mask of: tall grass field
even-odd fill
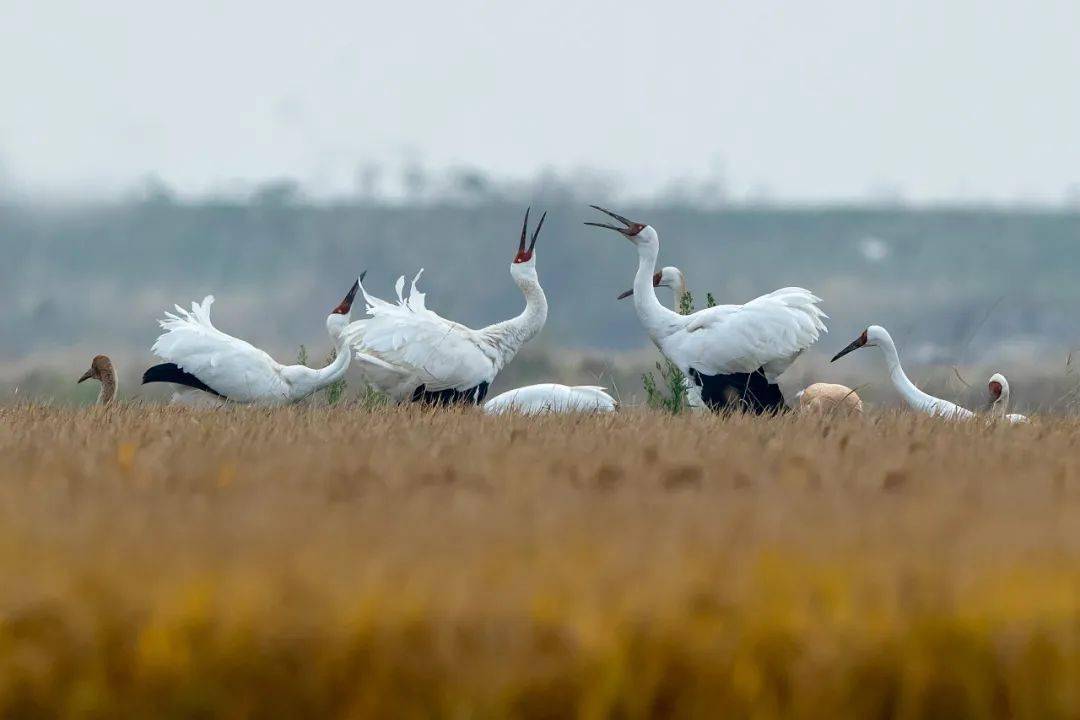
[[[0,408],[0,718],[1077,718],[1080,711],[1080,419],[1038,417],[1029,427],[945,422],[888,413],[849,418],[673,416],[637,408],[601,417],[489,418],[474,410],[361,409],[342,402],[330,407],[198,410],[146,405],[77,409],[27,405]]]

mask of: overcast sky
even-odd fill
[[[976,200],[1059,202],[1080,181],[1079,2],[910,1],[901,3],[860,0],[693,2],[545,0],[541,2],[325,2],[97,0],[0,0],[0,170],[37,194],[120,192],[152,173],[186,193],[200,193],[277,176],[295,176],[318,194],[349,191],[360,163],[379,162],[392,171],[415,159],[434,169],[469,164],[503,178],[524,178],[544,169],[599,168],[619,175],[627,192],[649,193],[680,177],[722,172],[734,196],[768,195],[774,200],[829,201],[899,193],[911,201]]]

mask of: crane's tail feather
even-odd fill
[[[151,367],[143,373],[142,384],[161,382],[177,384],[197,389],[219,397],[225,397],[204,383],[195,376],[185,371],[174,363],[163,363]]]

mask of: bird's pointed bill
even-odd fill
[[[832,358],[830,362],[834,362],[845,355],[864,346],[867,341],[865,333],[852,342]]]
[[[634,290],[631,288],[619,294],[617,297],[618,301],[634,295]]]
[[[531,254],[533,252],[538,236],[546,218],[547,212],[545,211],[542,215],[541,219],[536,227],[532,236],[530,244],[527,251]]]
[[[605,223],[593,222],[584,222],[585,225],[598,227],[613,230],[625,235],[629,235],[628,229],[634,224],[625,217],[596,205],[590,205],[590,207],[603,213],[624,224],[625,228]]]
[[[526,245],[527,231],[529,216],[531,210],[531,206],[527,208],[524,218],[520,238],[518,252],[519,255],[525,252]]]
[[[359,278],[354,283],[350,290],[340,305],[335,308],[331,313],[344,315],[349,313],[356,295],[359,289],[361,278]]]
[[[77,384],[81,383],[91,378],[93,374],[93,368],[89,369],[77,380]]]

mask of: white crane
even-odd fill
[[[482,407],[487,414],[519,413],[530,415],[552,413],[579,413],[614,412],[619,404],[601,386],[569,386],[552,383],[543,383],[510,390],[487,400]]]
[[[1013,424],[1031,423],[1029,418],[1021,414],[1008,412],[1010,397],[1009,385],[1005,377],[999,373],[995,373],[988,380],[989,402],[989,409],[991,416],[995,419],[1004,419]]]
[[[193,388],[229,401],[239,403],[282,404],[296,402],[344,377],[351,361],[349,323],[352,305],[363,276],[354,283],[345,298],[327,317],[326,326],[338,352],[336,358],[326,367],[315,369],[300,365],[281,365],[265,352],[242,340],[220,331],[211,322],[210,311],[214,298],[208,295],[201,304],[193,301],[191,312],[176,306],[176,314],[167,312],[159,324],[165,331],[153,345],[152,351],[166,362],[149,368],[144,374],[143,383],[166,382]]]
[[[418,291],[416,284],[423,270],[413,279],[408,298],[403,298],[404,277],[396,281],[397,305],[369,295],[362,287],[369,317],[352,323],[349,330],[355,334],[353,346],[357,362],[367,383],[397,402],[412,401],[438,405],[462,403],[481,404],[496,376],[516,355],[522,346],[540,332],[546,321],[548,306],[536,272],[535,244],[546,215],[542,216],[526,248],[529,211],[527,210],[517,251],[510,267],[510,275],[525,297],[526,307],[517,317],[476,330],[446,319],[425,307],[425,294]]]
[[[684,273],[679,268],[672,266],[664,266],[661,271],[653,273],[653,287],[670,287],[673,293],[672,311],[681,312],[683,299],[687,292],[687,286]],[[617,299],[621,300],[634,295],[634,289],[630,288],[619,295]]]
[[[879,347],[884,357],[889,371],[890,379],[894,387],[912,409],[931,416],[954,420],[965,420],[975,417],[974,413],[951,402],[930,395],[917,388],[906,375],[901,365],[895,343],[887,331],[881,326],[871,325],[857,338],[832,358],[832,362],[857,349],[864,347]]]
[[[757,298],[743,305],[721,305],[684,315],[665,308],[656,297],[654,282],[660,240],[655,229],[596,206],[592,207],[623,223],[623,227],[591,222],[585,224],[617,231],[637,246],[639,261],[633,289],[634,304],[639,318],[650,337],[664,355],[677,365],[701,390],[702,399],[711,409],[740,408],[759,413],[784,411],[786,404],[776,380],[806,348],[813,344],[826,329],[823,321],[826,317],[817,304],[821,300],[803,288],[785,288]]]
[[[89,379],[97,379],[101,385],[97,402],[101,405],[108,405],[114,400],[118,387],[116,376],[113,365],[109,357],[104,355],[97,355],[93,359],[89,370],[80,377],[77,383],[81,383]]]
[[[653,287],[670,287],[673,292],[672,310],[681,314],[683,309],[683,298],[688,292],[684,273],[679,268],[672,266],[666,266],[659,271],[653,274]],[[701,388],[688,377],[684,377],[687,407],[693,411],[702,411],[708,408],[701,396]],[[618,295],[617,299],[621,300],[634,295],[634,290],[631,288]]]

